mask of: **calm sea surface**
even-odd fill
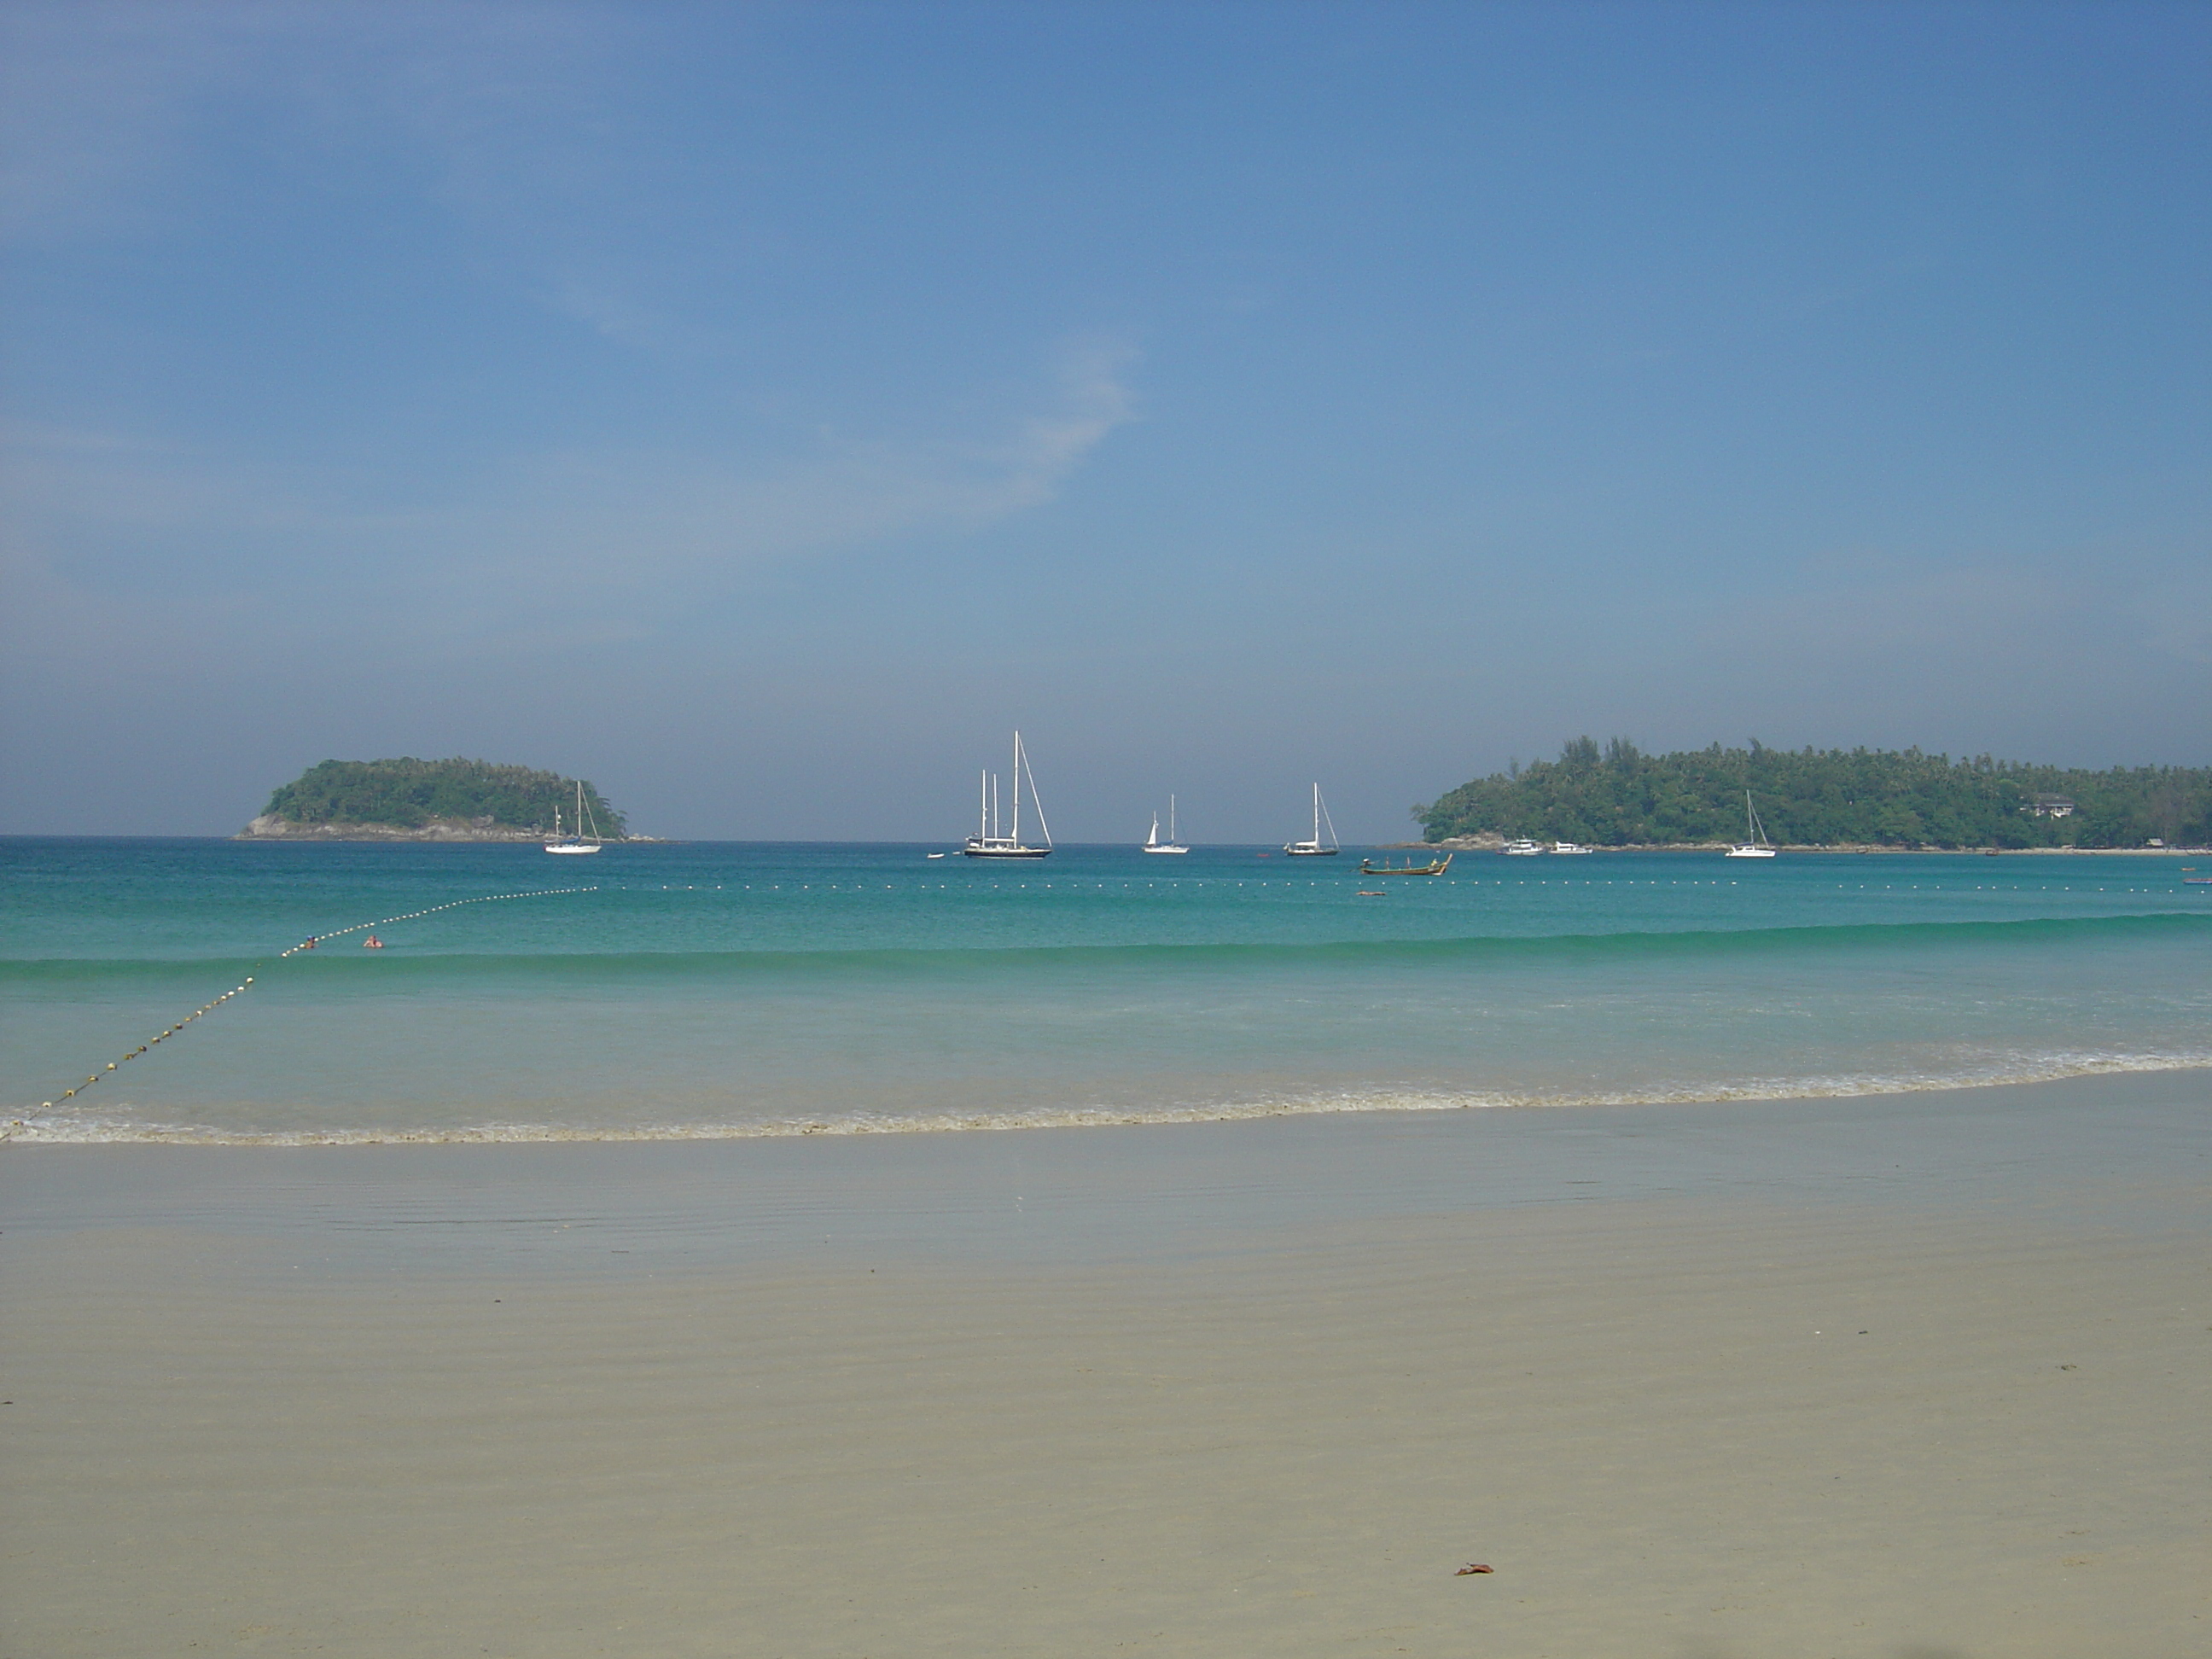
[[[204,841],[0,841],[0,1105],[17,1139],[261,1141],[683,1137],[1222,1118],[1289,1113],[1863,1094],[2212,1065],[2212,887],[2185,885],[2212,858],[1786,854],[1760,865],[1680,853],[1518,860],[1463,853],[1444,879],[1362,879],[1357,857],[1297,861],[1239,847],[1154,859],[1125,848],[1066,848],[1041,865],[976,864],[908,846],[732,843],[612,848],[593,859],[550,859],[534,847],[289,846]],[[251,988],[127,1061],[121,1057],[252,975]]]

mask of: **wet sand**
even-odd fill
[[[0,1430],[0,1651],[9,1655],[951,1655],[2166,1656],[2203,1650],[2212,1619],[2212,1322],[2201,1074],[1964,1095],[1967,1119],[1834,1102],[1784,1115],[1500,1113],[1392,1129],[1373,1120],[642,1152],[618,1147],[416,1149],[392,1158],[198,1148],[20,1148],[0,1163],[0,1291],[8,1334]],[[1717,1125],[1830,1148],[1783,1180],[1756,1163],[1676,1185]],[[653,1229],[637,1217],[742,1195],[776,1212],[773,1227]],[[983,1223],[1007,1194],[1047,1218],[996,1231]],[[981,1176],[947,1142],[1014,1146]]]

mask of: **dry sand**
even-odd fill
[[[1050,1655],[1328,1656],[2185,1656],[2211,1647],[2212,1303],[2202,1214],[2165,1194],[2124,1226],[2015,1204],[1955,1212],[1858,1201],[1642,1197],[1240,1230],[1168,1259],[1021,1262],[853,1252],[585,1272],[484,1259],[432,1273],[362,1254],[337,1233],[111,1225],[6,1239],[2,1650],[12,1659],[198,1654],[770,1656]]]

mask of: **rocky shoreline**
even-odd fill
[[[489,817],[469,819],[434,818],[418,827],[374,823],[301,823],[266,814],[256,817],[233,839],[243,841],[278,840],[323,842],[392,842],[460,843],[528,843],[545,841],[550,831],[498,824]]]
[[[2212,848],[2195,847],[2096,848],[2069,846],[2006,848],[1979,847],[1942,848],[1932,845],[1908,846],[1878,843],[1802,844],[1776,843],[1778,852],[1870,854],[1906,853],[1985,856],[1996,852],[2004,856],[2114,854],[2142,856],[2212,856]],[[1448,837],[1439,841],[1389,844],[1392,850],[1441,850],[1460,852],[1502,852],[1508,838],[1494,835]],[[1592,850],[1596,853],[1659,851],[1708,853],[1726,851],[1732,842],[1716,841],[1698,842],[1643,843],[1595,846]]]

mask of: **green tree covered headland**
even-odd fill
[[[488,822],[495,828],[550,834],[558,809],[563,828],[573,830],[577,781],[552,772],[461,758],[428,760],[404,757],[366,762],[325,760],[274,792],[264,813],[289,823],[310,826],[338,823],[420,829],[435,821]],[[618,837],[624,833],[624,817],[586,782],[583,793],[602,834]]]
[[[1770,839],[1780,844],[2029,848],[2141,848],[2154,838],[2173,846],[2212,843],[2212,768],[2148,767],[2094,771],[1906,751],[1775,750],[1759,744],[1646,756],[1624,738],[1603,747],[1586,735],[1566,743],[1558,761],[1533,763],[1466,783],[1414,812],[1430,841],[1491,835],[1615,846],[1716,842],[1740,839],[1744,832],[1744,791],[1752,791]]]

